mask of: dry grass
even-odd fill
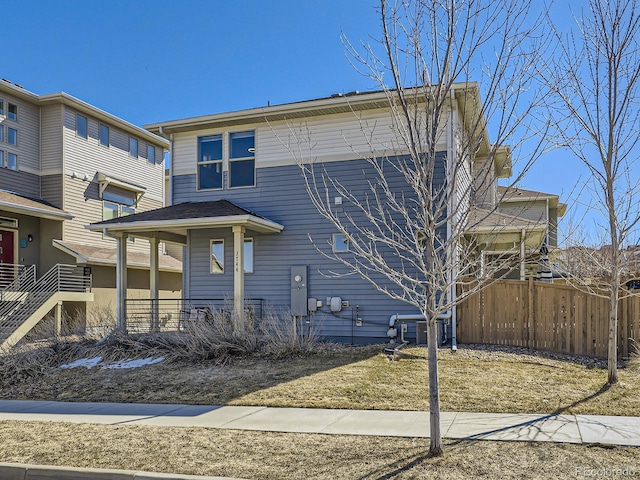
[[[14,356],[11,362],[0,359],[0,398],[87,401],[211,404],[333,408],[417,410],[428,410],[428,383],[427,366],[424,348],[407,349],[401,361],[389,362],[379,346],[365,347],[316,346],[297,356],[289,349],[287,355],[259,352],[223,353],[224,362],[198,353],[195,361],[181,356],[170,358],[161,363],[131,370],[76,369],[64,370],[55,367],[76,358],[101,356],[106,359],[157,357],[169,355],[173,344],[165,338],[145,337],[99,345],[89,342],[73,342],[48,345]],[[635,362],[619,371],[620,382],[608,389],[603,388],[607,372],[598,363],[587,359],[552,358],[541,354],[533,355],[523,350],[462,346],[456,353],[445,347],[439,353],[442,410],[447,411],[504,412],[509,413],[568,413],[622,415],[637,415],[640,410],[640,369]]]
[[[400,362],[388,362],[380,346],[360,347],[292,343],[286,334],[278,347],[259,340],[255,350],[236,346],[241,340],[227,337],[213,345],[201,335],[187,340],[194,343],[189,351],[186,341],[164,336],[113,338],[98,345],[93,340],[36,343],[15,354],[0,357],[0,398],[45,399],[59,401],[117,401],[117,402],[295,406],[296,407],[427,410],[427,365],[423,348],[407,349]],[[0,422],[0,461],[273,479],[584,478],[602,475],[604,467],[640,475],[638,448],[477,441],[445,442],[445,456],[436,459],[426,458],[427,440],[356,436],[325,436],[174,427],[79,425],[66,423]],[[456,353],[444,348],[439,351],[442,410],[635,415],[640,411],[640,359],[620,371],[620,383],[604,391],[606,372],[597,361],[531,353],[516,349],[463,345]],[[131,370],[89,368],[60,369],[58,365],[80,358],[100,356],[108,360],[167,355],[167,361]],[[177,340],[187,349],[175,348]],[[215,355],[209,349],[220,348]]]
[[[189,474],[231,476],[255,479],[401,479],[428,479],[435,478],[458,479],[510,479],[585,478],[586,468],[592,472],[604,468],[634,471],[639,476],[638,449],[621,447],[611,448],[535,443],[475,441],[445,442],[445,455],[439,458],[426,458],[427,440],[422,439],[270,433],[192,428],[165,428],[142,426],[108,426],[22,422],[1,422],[0,427],[0,460],[13,462],[103,468],[118,468]]]

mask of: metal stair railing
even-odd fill
[[[32,289],[36,282],[36,269],[35,265],[26,266],[22,265],[1,264],[0,267],[4,272],[11,271],[15,277],[12,282],[5,286],[0,292],[0,318],[4,317],[13,310],[18,302],[25,297],[25,293]]]
[[[30,288],[23,301],[19,306],[3,318],[2,314],[0,314],[0,339],[5,337],[27,320],[40,307],[57,292],[76,292],[83,293],[91,290],[91,275],[86,275],[84,272],[79,275],[75,273],[80,267],[72,265],[58,264],[53,267]]]

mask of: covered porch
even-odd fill
[[[86,227],[90,230],[101,232],[116,239],[116,312],[117,328],[127,331],[127,244],[130,237],[144,238],[149,241],[151,328],[159,328],[163,319],[163,300],[159,298],[158,278],[159,270],[159,244],[163,242],[186,246],[186,257],[189,255],[190,234],[193,230],[214,229],[223,229],[231,232],[233,241],[233,286],[229,294],[232,294],[232,315],[235,329],[241,331],[244,327],[245,302],[253,299],[246,299],[244,266],[245,262],[245,236],[247,232],[262,234],[278,234],[285,228],[279,224],[225,200],[204,202],[188,202],[95,223]],[[184,305],[191,305],[194,299],[183,299]],[[179,308],[184,315],[185,306]],[[190,274],[183,269],[183,276]],[[214,262],[213,252],[209,252]],[[202,301],[207,299],[196,299]]]
[[[500,271],[509,270],[515,271],[519,280],[525,280],[527,273],[534,261],[537,267],[540,248],[547,238],[547,227],[545,222],[535,221],[498,212],[475,208],[469,216],[465,236],[470,243],[476,246],[479,258],[480,270],[479,275],[484,276],[490,271],[496,273]]]

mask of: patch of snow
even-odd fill
[[[93,358],[80,359],[70,363],[61,366],[58,368],[64,369],[68,369],[80,367],[84,367],[88,369],[95,367],[102,361],[102,357],[95,357]]]
[[[104,369],[128,369],[142,367],[142,366],[155,364],[163,361],[165,357],[159,357],[154,359],[153,357],[147,357],[149,358],[133,360],[135,359],[128,359],[108,364],[102,365],[101,368]]]

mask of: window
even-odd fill
[[[99,140],[100,144],[106,147],[109,147],[110,143],[110,130],[108,126],[101,124],[100,123],[99,132]]]
[[[102,194],[102,199],[110,201],[129,206],[134,206],[136,201],[134,192],[129,192],[123,189],[116,189],[112,187],[108,187]]]
[[[134,209],[135,200],[134,196],[128,195],[128,192],[124,191],[122,193],[107,190],[102,193],[103,203],[103,220],[108,220],[129,215],[135,213],[135,207]],[[134,242],[134,237],[129,237],[129,242]]]
[[[0,141],[4,141],[4,129],[2,125],[0,125]]]
[[[4,101],[2,100],[0,100],[0,115],[4,115]]]
[[[149,163],[151,164],[155,164],[155,148],[153,145],[147,144],[147,158]]]
[[[130,156],[138,158],[138,140],[130,136],[129,141],[129,150]]]
[[[244,238],[244,273],[253,273],[253,238]]]
[[[210,250],[211,254],[210,259],[210,274],[220,274],[224,273],[224,240],[211,240],[210,245]]]
[[[349,251],[349,243],[346,235],[342,234],[334,234],[332,243],[333,247],[333,252],[336,253],[345,252]]]
[[[12,145],[17,145],[17,134],[18,134],[17,130],[10,127],[8,127],[7,130],[7,142]]]
[[[87,139],[88,126],[88,123],[87,118],[77,113],[76,118],[76,132],[77,136]]]
[[[254,143],[255,136],[254,131],[247,131],[245,132],[237,132],[229,134],[229,187],[236,187],[255,186],[255,141]]]
[[[103,220],[108,220],[120,217],[119,216],[119,204],[112,202],[107,201],[103,201]]]
[[[5,167],[4,158],[4,151],[1,151],[0,149],[0,167]]]
[[[209,189],[222,188],[222,134],[198,137],[198,189]]]
[[[14,170],[18,170],[18,164],[17,155],[12,153],[8,153],[7,158],[7,168]]]
[[[10,103],[8,103],[8,118],[12,120],[17,120],[18,113],[18,109],[17,105]]]

